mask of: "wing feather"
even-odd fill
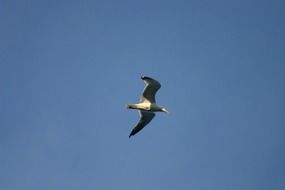
[[[150,78],[151,77],[141,76],[142,80],[144,80],[145,84],[146,84],[141,97],[141,102],[143,102],[147,101],[153,103],[155,103],[155,96],[156,92],[160,89],[161,85],[159,82],[154,79]]]
[[[139,111],[140,115],[140,119],[135,127],[134,127],[129,136],[129,138],[137,133],[141,130],[155,117],[155,113],[144,111]]]

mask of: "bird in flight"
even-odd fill
[[[156,104],[155,97],[156,92],[160,89],[161,85],[159,82],[152,78],[146,76],[142,76],[141,78],[145,83],[145,87],[142,94],[140,99],[140,103],[136,104],[129,104],[128,103],[127,108],[131,109],[135,109],[139,110],[140,118],[140,119],[136,125],[132,130],[129,136],[129,138],[137,133],[141,130],[154,118],[155,114],[154,112],[163,112],[167,113],[169,112],[165,108],[160,106]]]

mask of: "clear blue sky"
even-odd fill
[[[285,0],[177,0],[173,1],[157,0],[100,0],[79,1],[65,0],[0,0],[0,190],[75,190],[84,189],[121,190],[132,189],[136,190],[179,189],[206,190],[254,190],[285,189],[285,100],[285,24]],[[163,84],[157,95],[157,102],[169,109],[170,115],[161,113],[143,130],[131,139],[127,137],[139,117],[138,112],[124,108],[127,103],[137,103],[144,85],[140,75],[152,76]]]

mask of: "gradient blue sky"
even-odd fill
[[[0,189],[7,190],[77,190],[81,189],[124,190],[190,189],[197,190],[254,190],[285,189],[285,101],[285,24],[285,0],[172,0],[146,0],[142,1],[132,0],[77,1],[67,0],[0,0]],[[135,110],[125,110],[125,104],[137,102],[144,85],[140,78],[141,74],[153,77],[163,83],[157,99],[160,104],[168,108],[171,114],[160,114],[142,131],[131,139],[127,137],[140,116]]]

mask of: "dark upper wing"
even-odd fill
[[[141,102],[148,101],[152,103],[155,103],[155,96],[156,92],[160,89],[161,85],[159,82],[149,77],[143,76],[141,77],[144,81],[146,85],[143,91],[141,98]]]
[[[155,114],[155,113],[143,111],[138,111],[140,112],[140,116],[141,116],[139,121],[135,127],[133,129],[129,136],[130,137],[134,135],[140,131],[142,129],[154,118]]]

